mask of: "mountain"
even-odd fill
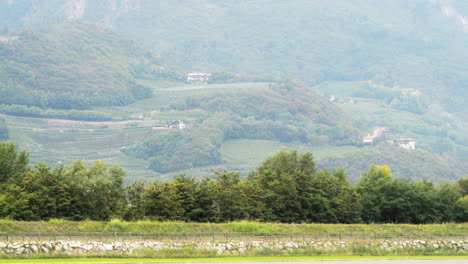
[[[324,168],[344,166],[355,179],[371,162],[391,164],[397,176],[439,180],[453,179],[467,171],[468,135],[466,96],[468,81],[467,53],[468,34],[466,22],[468,4],[453,0],[394,0],[368,1],[323,0],[257,1],[181,0],[177,1],[121,0],[90,1],[86,0],[0,0],[0,58],[7,63],[0,66],[0,113],[27,113],[31,116],[108,121],[101,123],[82,123],[71,128],[62,125],[50,128],[50,120],[16,120],[6,116],[10,138],[31,149],[33,162],[45,157],[51,162],[98,158],[122,163],[129,170],[144,175],[148,168],[161,174],[187,172],[202,175],[217,169],[251,170],[274,150],[296,148],[317,153],[317,158]],[[361,146],[362,138],[376,126],[390,126],[394,137],[411,137],[417,141],[417,151],[409,152],[387,145]],[[214,72],[211,83],[201,86],[184,84],[182,72],[154,53],[159,54],[186,71]],[[132,118],[154,125],[155,130],[131,122],[121,124],[108,120]],[[168,125],[179,120],[186,122],[189,130],[166,129]],[[282,76],[288,76],[305,82],[290,81]]]
[[[69,109],[84,109],[96,106],[123,105],[146,98],[151,97],[152,89],[135,83],[135,79],[171,80],[178,81],[182,76],[163,60],[131,42],[106,29],[89,24],[75,22],[50,26],[46,30],[36,31],[8,31],[8,38],[0,43],[0,59],[2,63],[0,67],[0,104],[14,104],[46,108]]]
[[[165,173],[200,167],[223,164],[221,148],[225,142],[233,140],[264,140],[288,144],[293,142],[315,145],[355,144],[362,132],[356,123],[339,108],[301,82],[286,78],[258,77],[225,73],[213,73],[209,84],[187,84],[181,80],[186,78],[181,72],[159,57],[107,29],[82,22],[68,22],[49,26],[45,29],[25,30],[4,30],[9,34],[0,45],[0,57],[4,63],[0,67],[0,113],[25,117],[40,117],[44,119],[27,119],[26,124],[17,117],[6,117],[7,121],[1,123],[3,131],[12,130],[10,138],[31,151],[33,161],[38,162],[46,156],[47,161],[53,163],[71,160],[68,154],[80,159],[92,157],[108,159],[118,151],[121,159],[125,155],[138,164],[147,163],[147,167],[159,173]],[[167,125],[178,120],[189,123],[187,130],[168,129]],[[76,146],[64,153],[65,145]],[[82,122],[67,120],[58,121],[53,118],[81,120]],[[138,165],[138,171],[146,170],[145,166]],[[129,139],[123,140],[124,133],[129,133]],[[90,146],[90,152],[86,152],[86,146]],[[95,155],[100,152],[110,155]],[[134,118],[139,120],[121,121]],[[108,143],[113,140],[122,142]],[[103,142],[96,142],[99,137]]]
[[[47,0],[43,1],[25,0],[0,0],[1,27],[35,27],[69,19],[79,19],[107,26],[132,39],[136,40],[179,65],[189,70],[222,71],[252,74],[288,75],[305,81],[310,85],[332,80],[337,81],[373,80],[385,85],[413,88],[433,98],[449,111],[467,115],[465,94],[468,84],[466,44],[468,40],[468,8],[465,1],[449,0],[383,0],[378,2],[366,0],[347,1],[343,0],[303,0],[279,1],[271,0],[247,1],[183,0],[179,1],[111,0],[99,1],[77,0]]]

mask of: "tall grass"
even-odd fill
[[[243,221],[223,223],[188,223],[176,221],[166,221],[162,222],[150,221],[145,221],[127,222],[119,220],[113,220],[108,222],[92,221],[78,221],[56,220],[33,222],[12,221],[3,218],[0,222],[0,232],[105,232],[263,232],[328,232],[332,233],[347,232],[386,233],[416,233],[420,232],[431,233],[456,233],[463,232],[468,233],[468,223],[457,224],[453,223],[421,225],[399,224],[374,224],[370,225],[360,224],[292,224],[270,223],[263,223],[251,221]]]

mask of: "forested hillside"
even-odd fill
[[[341,0],[320,0],[316,1],[300,0],[285,1],[265,0],[241,2],[233,1],[189,0],[174,2],[169,0],[159,1],[126,0],[114,1],[86,1],[68,0],[35,2],[30,0],[26,1],[2,0],[0,4],[1,15],[0,26],[9,27],[37,27],[67,19],[81,19],[110,27],[127,36],[140,41],[155,51],[187,69],[261,74],[290,75],[313,84],[329,80],[374,80],[383,84],[414,88],[438,99],[448,110],[466,114],[466,100],[464,96],[467,87],[466,46],[468,39],[468,27],[466,20],[468,9],[465,1],[451,0],[438,1],[422,0],[384,0],[377,2],[362,0],[351,1]]]
[[[2,63],[0,67],[0,103],[34,106],[42,108],[81,109],[97,106],[114,105],[123,105],[152,96],[152,89],[136,83],[134,79],[178,80],[181,76],[169,67],[162,59],[148,52],[129,41],[108,30],[84,23],[70,23],[52,26],[43,31],[9,31],[11,39],[0,43],[0,59]]]
[[[341,167],[346,170],[351,181],[357,181],[361,175],[361,172],[367,169],[368,163],[383,164],[389,165],[392,169],[395,175],[409,179],[420,179],[422,178],[435,181],[446,180],[454,180],[465,174],[467,170],[466,159],[459,157],[446,154],[439,155],[426,151],[421,150],[414,152],[409,152],[403,149],[383,143],[381,143],[377,146],[372,148],[368,147],[360,151],[355,152],[351,154],[345,154],[339,157],[328,157],[318,162],[320,167],[326,168]]]
[[[265,89],[242,89],[236,92],[212,92],[208,94],[196,94],[180,96],[183,91],[178,93],[180,97],[171,96],[167,92],[162,96],[164,92],[160,91],[154,95],[172,99],[159,105],[159,111],[177,110],[180,116],[189,113],[196,117],[190,124],[190,128],[182,130],[176,129],[156,132],[144,142],[123,151],[138,158],[148,159],[152,170],[164,173],[170,171],[217,164],[222,163],[222,158],[219,150],[225,141],[240,139],[262,139],[289,143],[296,142],[301,144],[318,145],[355,144],[359,139],[360,132],[355,123],[338,108],[313,92],[304,84],[288,80],[284,80],[277,83],[272,83]],[[240,88],[243,84],[237,84]]]

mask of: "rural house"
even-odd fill
[[[190,83],[194,84],[207,83],[212,75],[208,73],[189,73],[187,77],[187,82]]]

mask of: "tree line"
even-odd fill
[[[181,175],[172,180],[139,181],[124,187],[125,171],[118,166],[111,167],[99,160],[90,166],[79,160],[70,165],[52,168],[45,164],[29,165],[29,154],[25,151],[19,151],[12,142],[0,142],[0,217],[16,220],[46,220],[54,218],[74,220],[108,220],[116,218],[132,221],[141,219],[160,220],[177,220],[191,222],[223,222],[237,220],[252,220],[289,223],[423,223],[462,222],[468,221],[468,176],[455,182],[435,184],[424,180],[413,182],[403,179],[394,178],[389,167],[372,165],[355,184],[349,183],[345,170],[339,169],[317,171],[312,153],[299,153],[295,150],[279,152],[263,162],[245,178],[241,178],[238,172],[226,171],[215,172],[214,177],[197,180],[191,176]]]

